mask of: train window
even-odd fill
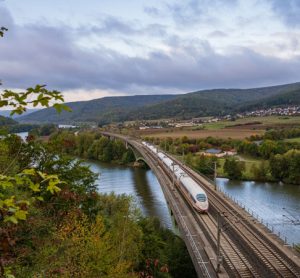
[[[197,194],[196,197],[199,202],[205,202],[206,200],[206,195],[204,194]]]

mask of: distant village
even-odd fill
[[[289,106],[287,107],[278,107],[266,109],[261,109],[249,112],[247,112],[243,114],[240,115],[242,116],[269,116],[273,115],[286,116],[291,116],[300,115],[300,106]]]
[[[248,111],[243,113],[239,113],[235,115],[228,115],[217,117],[203,117],[195,118],[188,120],[177,121],[175,120],[162,120],[157,124],[153,124],[150,122],[144,122],[139,124],[139,130],[154,129],[159,129],[167,127],[183,128],[184,127],[195,127],[207,123],[212,123],[225,120],[229,121],[233,121],[240,118],[252,117],[275,116],[295,116],[300,115],[300,106],[287,106],[285,107],[277,107],[265,109],[260,109],[252,111]]]

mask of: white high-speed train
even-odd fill
[[[164,153],[160,151],[154,146],[148,143],[143,141],[142,144],[147,148],[161,160],[169,169],[174,174],[179,185],[179,188],[184,195],[187,200],[197,211],[202,212],[207,212],[209,205],[206,193],[201,186],[192,179],[183,169]]]

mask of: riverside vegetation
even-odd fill
[[[48,142],[49,148],[58,152],[87,159],[97,160],[102,162],[122,164],[126,165],[135,162],[135,157],[132,150],[130,148],[126,148],[124,143],[120,140],[111,140],[97,132],[85,131],[87,132],[79,132],[76,136],[73,132],[63,131],[58,131],[51,134]]]
[[[231,139],[225,139],[209,137],[202,139],[192,139],[185,136],[180,138],[174,139],[170,137],[166,138],[161,138],[145,137],[144,139],[158,145],[167,151],[184,159],[185,162],[197,170],[206,175],[212,176],[214,172],[214,162],[216,162],[218,167],[218,174],[232,179],[241,180],[274,181],[279,181],[300,185],[300,143],[296,140],[291,140],[291,138],[296,138],[300,137],[300,128],[290,128],[288,129],[276,129],[267,131],[263,136],[252,136],[243,140]],[[206,156],[200,152],[210,148],[217,148],[226,151],[233,149],[237,150],[238,156],[219,158],[212,156]]]

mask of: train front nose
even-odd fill
[[[208,209],[208,202],[199,202],[198,206],[201,211],[207,211]]]

